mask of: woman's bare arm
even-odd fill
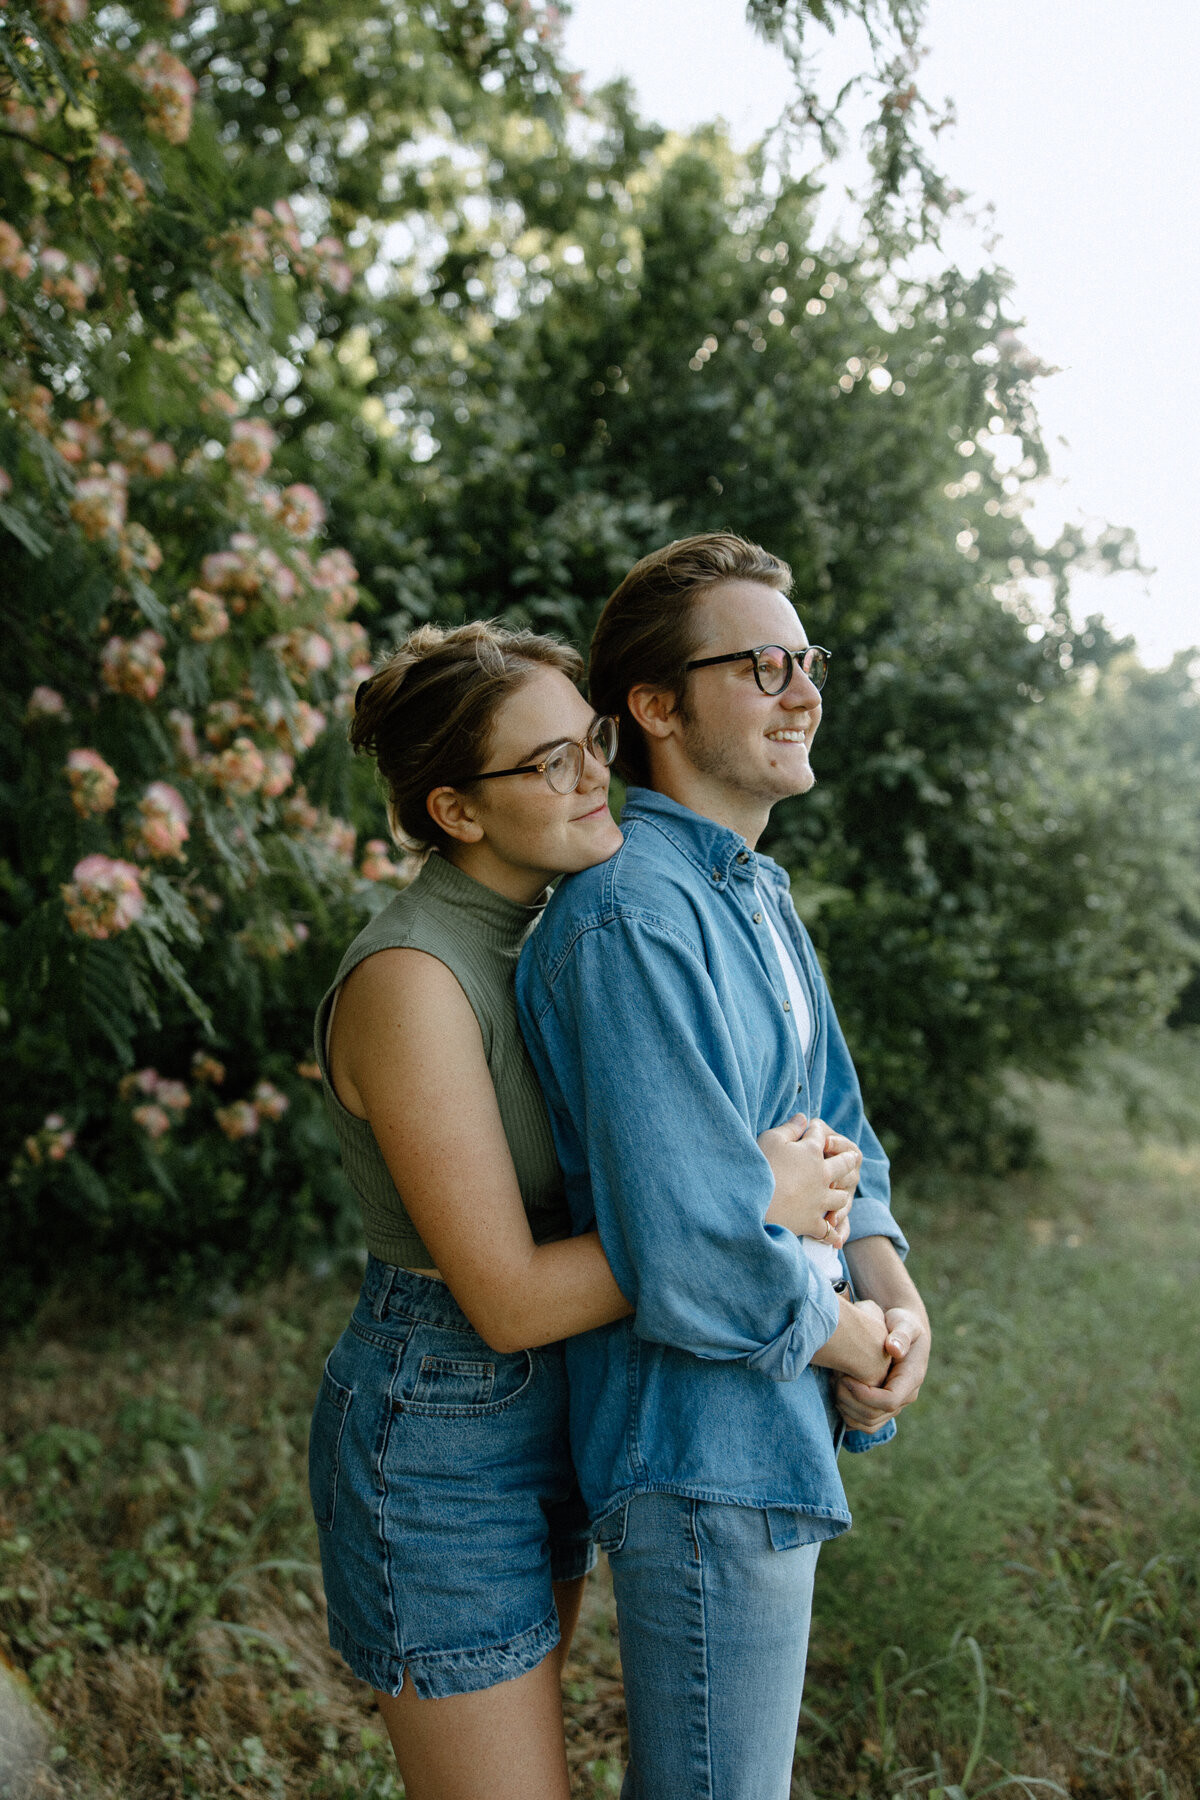
[[[439,1271],[476,1330],[498,1353],[530,1348],[611,1322],[633,1311],[616,1284],[595,1232],[539,1247],[532,1239],[475,1016],[460,986],[445,965],[420,951],[395,949],[377,952],[351,972],[340,992],[331,1035],[331,1068],[342,1104],[369,1121],[399,1193]]]

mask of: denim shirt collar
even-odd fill
[[[787,887],[787,875],[772,859],[750,849],[744,836],[655,790],[630,786],[622,813],[622,824],[644,819],[656,828],[676,849],[694,865],[714,888],[723,889],[733,878],[743,878],[753,882],[760,873],[777,887]]]

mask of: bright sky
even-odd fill
[[[939,140],[943,167],[976,204],[993,203],[997,261],[1015,277],[1014,309],[1025,318],[1024,341],[1059,372],[1038,383],[1039,408],[1056,475],[1038,500],[1032,524],[1047,538],[1064,518],[1133,526],[1152,576],[1078,577],[1074,602],[1079,617],[1100,610],[1118,631],[1135,633],[1144,659],[1154,666],[1200,641],[1200,596],[1194,540],[1200,500],[1200,132],[1195,115],[1194,72],[1200,64],[1200,9],[1195,0],[1157,0],[1153,8],[1115,0],[1061,6],[1042,0],[931,0],[921,85],[932,101],[953,97],[959,124]],[[566,29],[567,56],[593,86],[619,72],[632,76],[646,114],[679,130],[721,114],[743,145],[772,125],[791,91],[787,66],[745,24],[741,0],[575,0]],[[957,260],[981,256],[979,232],[953,241]],[[845,52],[830,51],[830,70],[842,69]]]

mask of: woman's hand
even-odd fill
[[[775,1182],[775,1193],[766,1215],[768,1221],[840,1249],[849,1232],[848,1215],[862,1160],[861,1151],[849,1140],[835,1133],[821,1120],[810,1121],[801,1113],[760,1135],[757,1141],[771,1167]]]

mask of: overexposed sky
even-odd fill
[[[1195,0],[1158,0],[1151,8],[1110,0],[930,0],[921,86],[933,101],[953,97],[959,122],[938,141],[943,167],[976,207],[991,202],[996,260],[1015,277],[1014,309],[1025,318],[1024,339],[1058,373],[1037,383],[1039,408],[1056,475],[1038,500],[1032,523],[1047,538],[1065,518],[1133,526],[1152,576],[1078,577],[1076,613],[1102,612],[1121,632],[1133,632],[1148,664],[1164,663],[1176,649],[1200,644],[1200,558],[1195,541],[1200,510],[1200,133],[1194,98],[1194,71],[1200,64],[1200,7]],[[741,0],[575,0],[566,27],[566,55],[592,86],[621,72],[632,77],[645,114],[679,130],[721,114],[743,146],[770,128],[791,93],[784,59],[746,26]],[[960,262],[982,257],[982,232],[956,231],[949,246]],[[857,46],[845,42],[825,55],[832,77],[852,67]],[[831,217],[852,169],[829,171]]]

